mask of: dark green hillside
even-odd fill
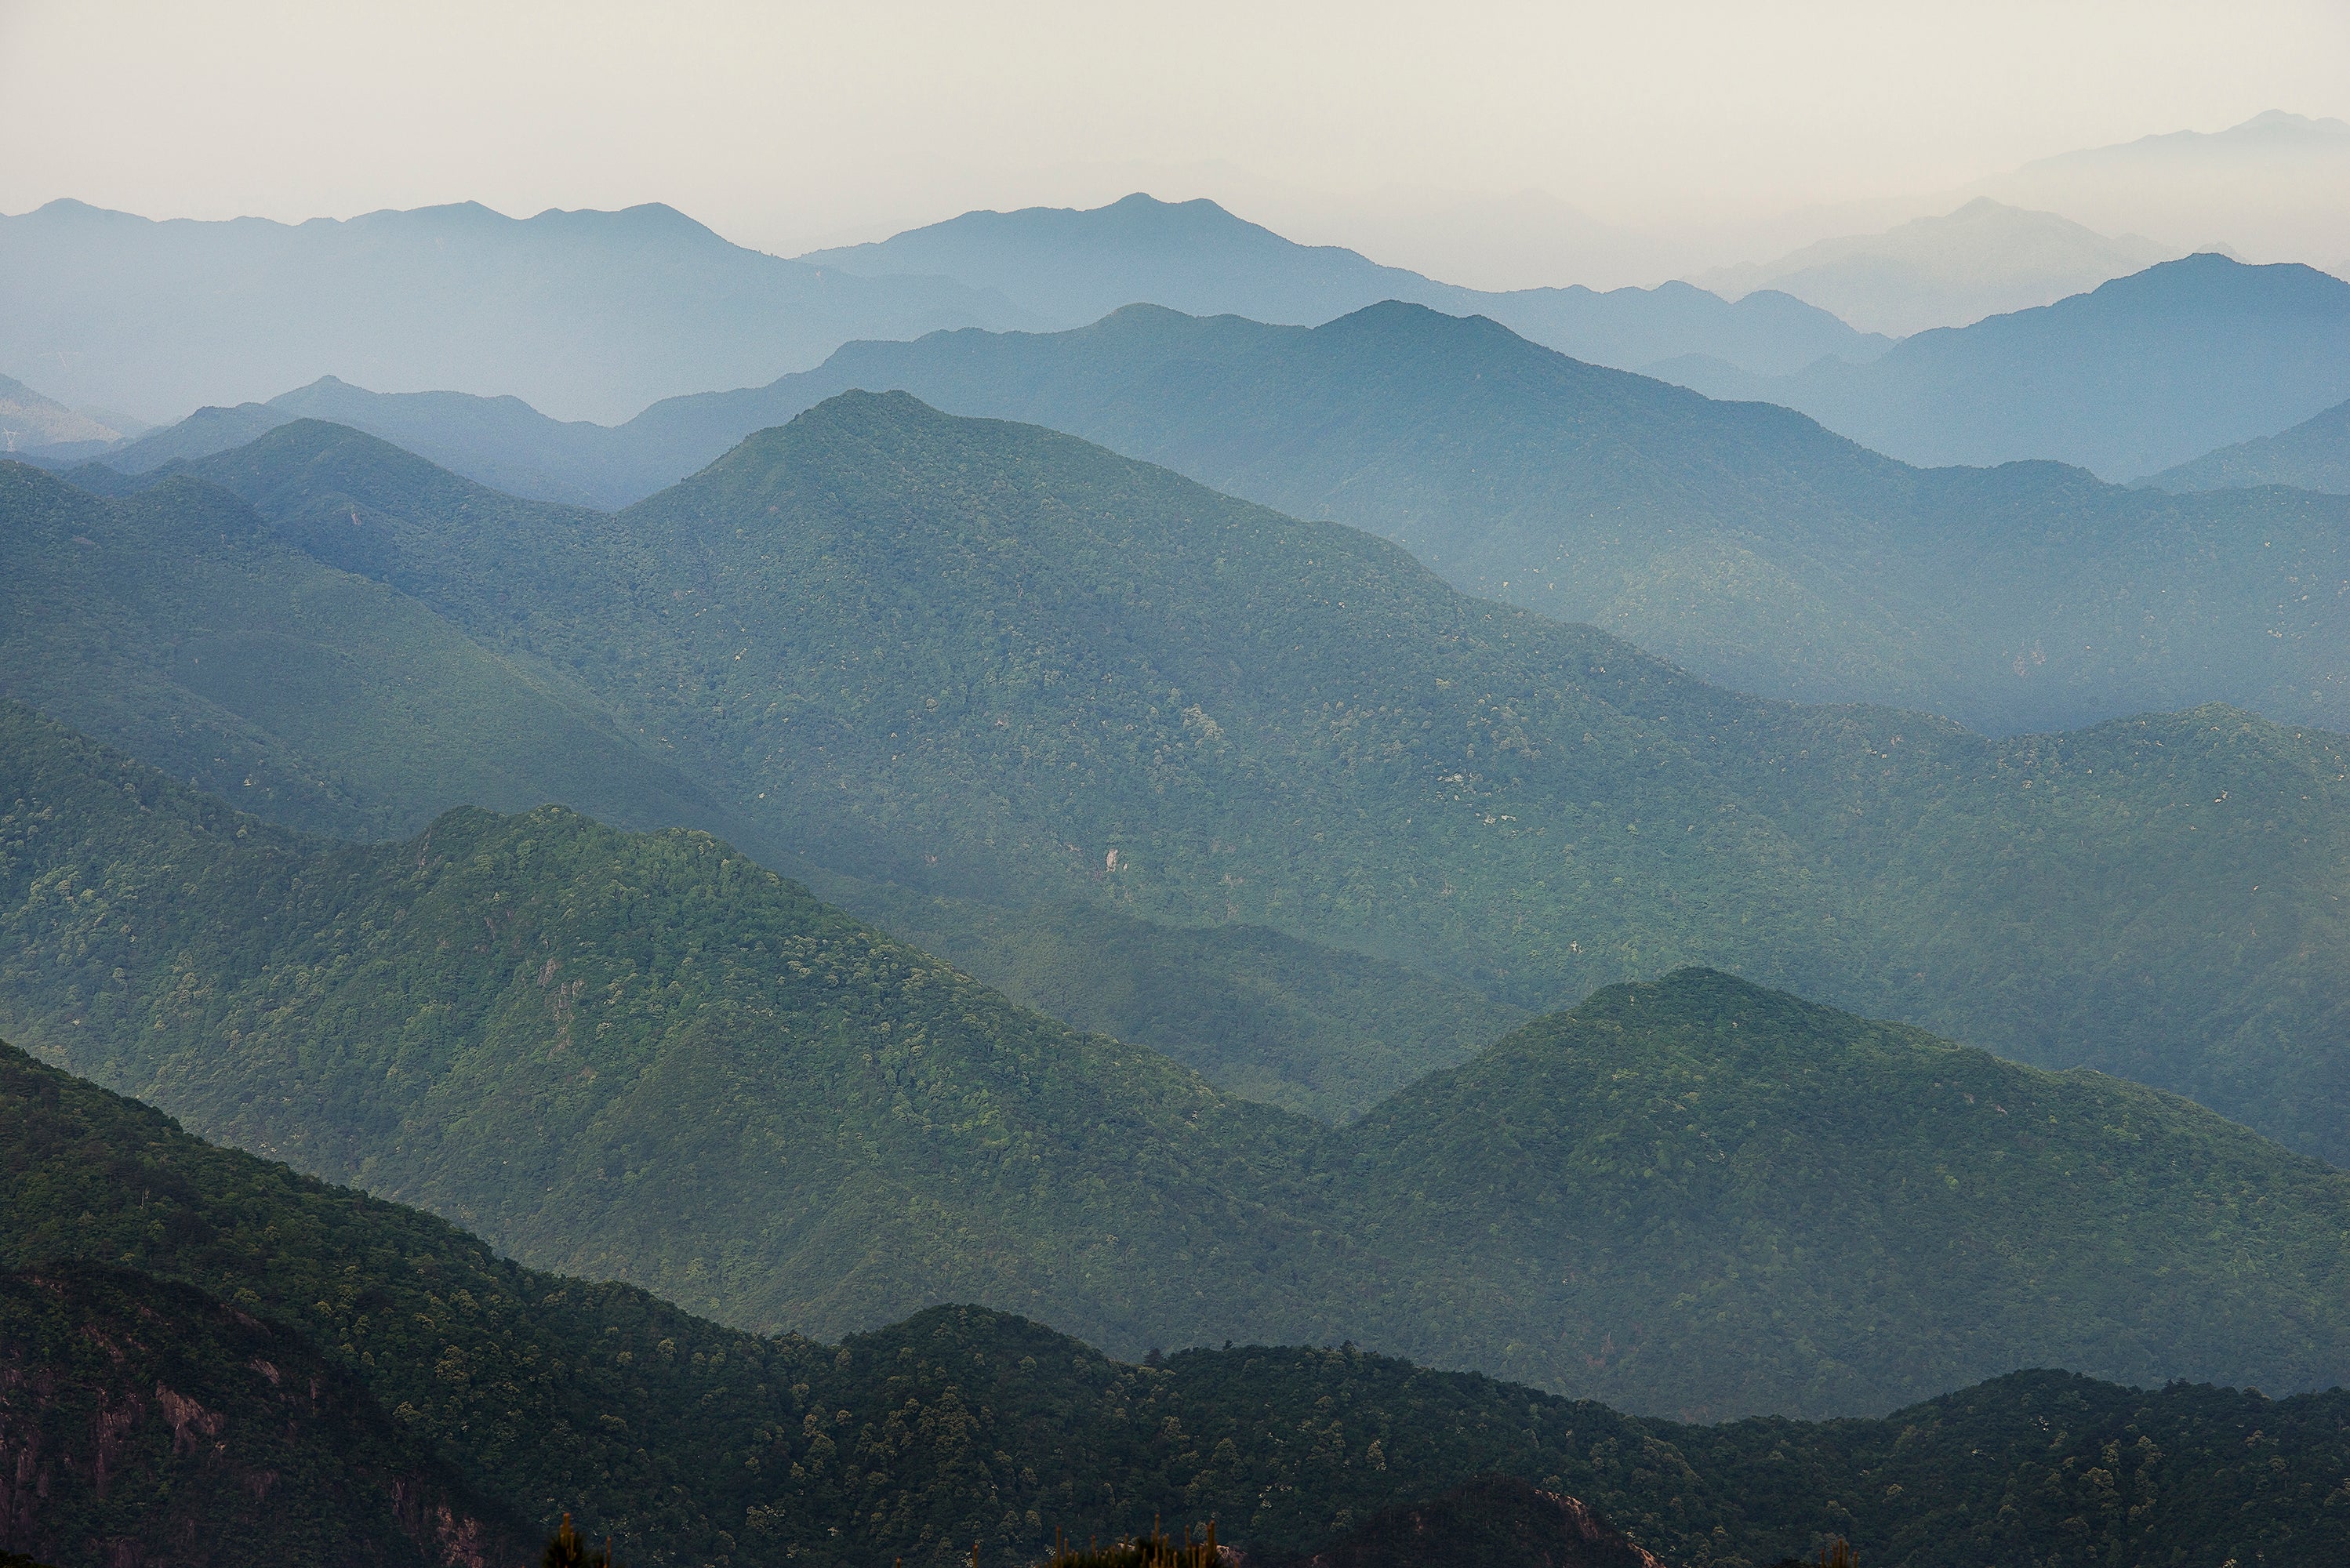
[[[0,462],[0,694],[21,699],[125,745],[165,770],[285,821],[370,836],[411,832],[436,810],[467,800],[505,808],[562,799],[627,823],[719,820],[696,790],[621,737],[582,693],[476,645],[415,603],[286,545],[244,504],[213,487],[181,480],[129,499],[103,500],[21,464]],[[366,535],[347,516],[337,520],[348,534]]]
[[[2350,493],[2350,401],[2344,401],[2282,431],[2223,447],[2152,476],[2144,483],[2170,491],[2204,491],[2266,485],[2282,485],[2336,494]]]
[[[966,1308],[942,1308],[836,1346],[734,1334],[625,1287],[584,1284],[520,1269],[441,1222],[196,1141],[157,1115],[0,1047],[0,1267],[57,1256],[92,1257],[181,1280],[307,1334],[411,1429],[488,1490],[543,1524],[568,1508],[592,1534],[615,1533],[624,1560],[653,1564],[907,1562],[944,1568],[981,1540],[991,1561],[1040,1553],[1055,1527],[1080,1540],[1215,1515],[1224,1539],[1272,1556],[1305,1551],[1388,1510],[1492,1473],[1572,1493],[1676,1564],[1755,1568],[1841,1532],[1874,1563],[1970,1568],[1988,1561],[2335,1563],[2350,1547],[2340,1478],[2350,1473],[2350,1399],[2339,1392],[2281,1400],[2183,1384],[2152,1394],[2060,1374],[2018,1374],[1872,1420],[1692,1427],[1646,1422],[1472,1374],[1437,1373],[1357,1350],[1248,1347],[1182,1352],[1159,1369],[1120,1364],[1034,1323]]]
[[[840,914],[705,836],[619,834],[554,807],[516,818],[453,812],[408,845],[348,847],[266,828],[16,711],[0,752],[0,1023],[57,1061],[157,1101],[200,1131],[458,1220],[526,1262],[629,1279],[738,1325],[827,1332],[874,1325],[941,1299],[971,1299],[1087,1331],[1126,1355],[1155,1345],[1346,1338],[1650,1409],[1693,1415],[1874,1410],[2024,1364],[2146,1382],[2183,1376],[2299,1388],[2337,1382],[2350,1366],[2350,1176],[2282,1151],[2198,1107],[2106,1078],[2052,1075],[1699,971],[1599,996],[1397,1096],[1343,1130],[1227,1098],[1161,1055],[1052,1023]]]
[[[1018,909],[1085,900],[1168,925],[1253,924],[1434,971],[1522,1008],[1561,1006],[1599,985],[1701,962],[2044,1064],[2097,1066],[2192,1096],[2303,1150],[2350,1160],[2350,940],[2342,899],[2350,874],[2350,763],[2339,738],[2216,709],[2117,722],[2062,736],[1989,741],[1915,713],[1768,704],[1710,687],[1603,634],[1454,594],[1394,546],[1353,530],[1286,519],[1044,430],[942,417],[907,398],[848,395],[753,440],[688,483],[610,519],[500,499],[365,438],[312,424],[276,431],[221,472],[312,549],[394,583],[486,644],[572,674],[772,842],[852,876]]]
[[[353,1378],[299,1335],[219,1304],[193,1289],[122,1270],[68,1263],[0,1275],[0,1547],[19,1546],[62,1568],[142,1560],[234,1568],[281,1563],[385,1564],[385,1568],[485,1568],[520,1562],[529,1553],[524,1530],[499,1507],[487,1507]]]
[[[1719,1416],[1785,1404],[1818,1410],[1882,1407],[1862,1387],[1911,1398],[2026,1363],[2087,1368],[2120,1381],[2274,1379],[2241,1361],[2244,1343],[2297,1346],[2293,1388],[2342,1381],[2340,1303],[2350,1298],[2350,1177],[2164,1095],[2098,1075],[2039,1073],[1900,1026],[1871,1023],[1708,971],[1682,971],[1657,984],[1612,988],[1389,1098],[1335,1145],[1364,1251],[1418,1263],[1392,1278],[1380,1345],[1644,1407]],[[2249,1280],[2209,1250],[2221,1232],[2270,1260]]]

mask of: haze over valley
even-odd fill
[[[0,1568],[2042,1568],[2350,1561],[2350,24],[2330,7],[1721,7],[1114,12],[620,6],[91,12],[0,4],[0,76],[19,143],[0,173]]]

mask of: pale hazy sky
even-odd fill
[[[2350,118],[2350,1],[1710,4],[749,4],[129,3],[0,0],[0,212],[21,212],[62,195],[156,216],[326,216],[472,198],[510,213],[665,200],[741,242],[782,253],[881,234],[978,206],[1097,203],[1139,187],[1170,197],[1210,194],[1304,238],[1362,244],[1395,214],[1536,191],[1619,224],[1733,226],[1775,212],[1950,190],[2036,157],[2181,129],[2219,130],[2269,109]]]

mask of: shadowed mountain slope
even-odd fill
[[[740,1324],[836,1334],[958,1298],[1085,1327],[1127,1355],[1154,1344],[1344,1338],[1651,1409],[1694,1415],[1874,1410],[2021,1365],[2061,1364],[2137,1382],[2185,1376],[2325,1386],[2350,1366],[2350,1176],[2286,1152],[2196,1106],[2097,1075],[2050,1075],[1699,970],[1606,992],[1396,1096],[1341,1130],[1227,1098],[1161,1056],[1034,1016],[695,834],[622,835],[553,808],[516,818],[452,813],[412,843],[366,848],[297,838],[250,821],[17,712],[6,752],[0,1019],[55,1059],[172,1109],[203,1132],[460,1220],[526,1262],[627,1278]]]
[[[1085,900],[1168,925],[1253,924],[1440,973],[1519,1007],[1555,1007],[1607,982],[1703,962],[2049,1065],[2090,1064],[2189,1095],[2308,1151],[2338,1155],[2350,1087],[2341,969],[2345,763],[2340,738],[2214,708],[2003,742],[1890,710],[1787,708],[1713,689],[1601,633],[1458,596],[1390,545],[1347,528],[1286,519],[1046,431],[943,417],[905,397],[850,395],[755,438],[689,483],[611,519],[510,502],[348,431],[290,426],[218,470],[303,548],[389,583],[507,656],[564,670],[770,842],[847,876],[1016,909]]]
[[[2350,494],[2350,400],[2346,400],[2286,431],[2223,448],[2152,476],[2146,483],[2169,491],[2204,491],[2266,485],[2282,485],[2333,494]]]

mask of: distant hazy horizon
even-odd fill
[[[1055,3],[983,10],[942,5],[297,5],[245,0],[200,7],[0,0],[0,99],[11,107],[0,210],[18,213],[61,196],[153,216],[307,218],[472,200],[509,213],[666,202],[741,244],[782,254],[874,238],[982,207],[1094,206],[1139,189],[1172,200],[1205,195],[1284,233],[1480,286],[1651,281],[1950,209],[2037,161],[2185,130],[2219,132],[2267,111],[2350,118],[2350,6],[2304,0],[2248,5],[1185,5],[1110,10]],[[2350,253],[2337,194],[2289,188],[2262,193],[2262,207],[2158,240],[2334,265]]]

